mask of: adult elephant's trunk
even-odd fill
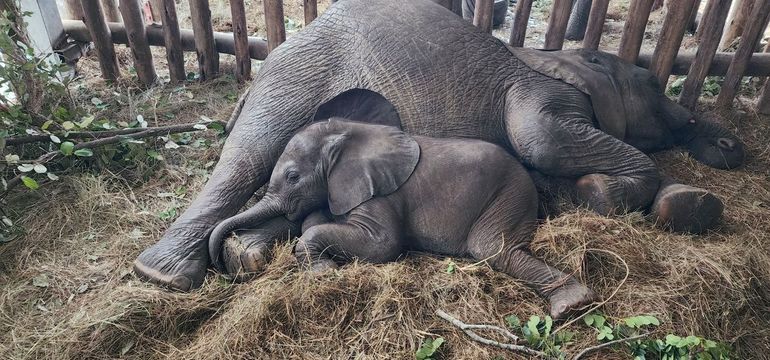
[[[740,166],[743,162],[745,156],[743,143],[733,133],[713,120],[700,120],[696,124],[695,136],[691,139],[683,144],[695,159],[709,166],[720,169],[732,169]]]
[[[227,236],[233,231],[240,229],[253,228],[266,221],[282,214],[279,204],[271,197],[266,196],[251,208],[235,216],[226,219],[216,226],[210,235],[208,244],[210,261],[218,268],[223,271],[220,260],[220,256],[223,243]]]

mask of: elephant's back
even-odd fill
[[[453,136],[480,138],[500,143],[506,137],[502,123],[503,99],[507,80],[523,66],[500,41],[481,31],[443,7],[426,0],[400,0],[382,1],[346,0],[333,5],[308,27],[288,40],[271,54],[257,76],[252,97],[256,99],[287,97],[295,104],[299,101],[309,102],[312,106],[297,106],[308,113],[300,114],[307,117],[324,102],[345,91],[355,88],[372,90],[384,96],[398,111],[404,130],[414,134],[444,137]]]

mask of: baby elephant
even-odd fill
[[[408,135],[394,127],[359,123],[335,118],[305,127],[291,139],[275,165],[265,196],[254,207],[219,224],[210,236],[209,251],[212,262],[218,265],[223,240],[231,231],[255,228],[265,221],[283,215],[293,221],[304,219],[303,232],[294,250],[300,263],[316,270],[337,267],[335,260],[359,259],[377,264],[395,260],[408,249],[488,261],[493,268],[526,282],[550,300],[552,317],[561,319],[571,310],[584,306],[596,300],[596,294],[571,276],[549,266],[529,253],[527,248],[536,227],[537,193],[531,179],[520,163],[502,148],[490,143],[469,139],[442,139]]]

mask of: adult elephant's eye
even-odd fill
[[[286,174],[286,181],[292,184],[296,184],[299,180],[299,175],[298,173],[294,171],[291,171]]]

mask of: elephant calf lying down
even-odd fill
[[[550,300],[552,317],[561,318],[569,311],[592,303],[597,295],[573,277],[549,266],[529,253],[527,248],[536,226],[537,194],[531,179],[521,164],[501,147],[484,141],[469,139],[442,139],[408,135],[394,127],[332,119],[307,126],[291,139],[273,170],[266,194],[254,207],[219,224],[210,236],[209,251],[212,262],[218,265],[223,240],[231,231],[254,227],[281,214],[293,221],[304,219],[302,235],[294,250],[300,263],[314,270],[337,268],[336,260],[359,259],[376,263],[394,261],[407,250],[417,250],[454,256],[467,256],[478,260],[487,259],[492,267],[524,281]]]

